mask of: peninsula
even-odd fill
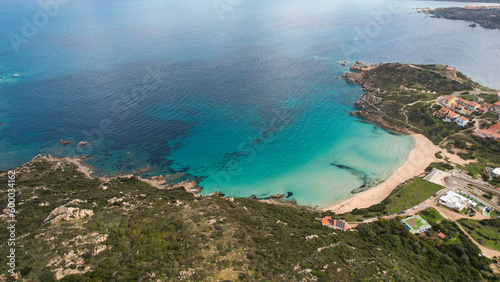
[[[472,5],[462,8],[454,7],[448,8],[422,9],[423,12],[431,15],[431,17],[438,18],[444,18],[454,20],[460,20],[473,22],[476,24],[471,24],[471,27],[475,27],[477,23],[484,28],[493,29],[500,29],[500,6],[470,6]]]

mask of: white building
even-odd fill
[[[465,208],[472,207],[474,207],[478,204],[452,191],[449,191],[448,193],[440,198],[438,202],[443,205],[456,210],[460,211]]]
[[[456,117],[455,121],[457,124],[463,127],[467,125],[469,123],[469,119],[461,116],[457,118]]]
[[[500,168],[496,168],[492,171],[492,175],[495,177],[499,177],[500,175]]]

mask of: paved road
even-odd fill
[[[453,176],[450,176],[444,179],[446,183],[448,188],[453,189],[457,189],[457,188],[462,190],[468,186],[469,182],[457,177]]]

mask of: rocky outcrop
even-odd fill
[[[371,70],[376,68],[378,66],[375,64],[368,64],[370,65],[365,64],[361,63],[363,62],[357,61],[354,65],[349,68],[352,71],[358,71],[363,72]]]
[[[367,65],[358,61],[349,69],[356,72],[347,72],[342,76],[347,82],[360,85],[365,92],[363,95],[362,94],[354,105],[361,110],[351,112],[351,115],[359,117],[369,122],[377,125],[387,130],[394,131],[406,134],[414,133],[406,125],[388,121],[384,117],[383,111],[382,113],[378,106],[383,103],[383,99],[379,95],[386,92],[375,86],[370,83],[370,71],[374,70],[378,67],[383,65],[382,63],[378,66],[374,64]],[[401,86],[400,87],[400,91],[413,93],[418,90]]]
[[[43,221],[46,222],[55,223],[60,221],[63,220],[67,221],[73,219],[80,219],[88,216],[89,217],[93,216],[94,212],[91,210],[86,209],[82,209],[78,207],[68,207],[65,205],[63,205],[51,211],[50,215]]]
[[[405,125],[387,121],[388,120],[384,119],[382,114],[373,110],[366,109],[362,110],[351,112],[351,115],[356,116],[368,122],[376,125],[384,129],[404,134],[411,134],[415,132]]]

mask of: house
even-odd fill
[[[442,239],[445,239],[446,237],[447,236],[443,233],[441,232],[436,235]]]
[[[331,217],[329,216],[327,216],[322,219],[322,224],[325,226],[336,229],[341,229],[339,230],[346,231],[348,228],[348,226],[346,221],[341,219],[334,219]]]
[[[495,103],[494,103],[491,110],[496,113],[499,114],[500,114],[500,101]]]
[[[500,176],[500,168],[496,168],[491,172],[493,176],[494,178],[495,176],[495,178]]]
[[[480,107],[476,109],[476,110],[480,116],[481,115],[482,115],[486,113],[487,111],[488,113],[488,109],[485,107]]]
[[[446,117],[450,112],[452,112],[451,110],[445,107],[442,107],[440,110],[433,113],[435,116],[441,119],[447,118]]]
[[[500,123],[496,123],[498,124],[495,124],[489,127],[488,130],[489,130],[496,133],[500,133]]]
[[[447,116],[448,119],[449,117],[450,121],[456,120],[455,119],[459,117],[460,117],[460,115],[452,111],[450,111]]]
[[[455,122],[459,125],[463,127],[465,126],[469,123],[469,119],[461,116],[457,117],[459,118],[456,118]]]
[[[411,233],[416,234],[422,233],[430,229],[431,225],[419,215],[415,215],[413,216],[412,216],[402,220],[402,222],[404,225]]]
[[[457,108],[457,112],[462,115],[469,116],[472,114],[472,111],[468,110],[464,108]]]
[[[438,203],[453,209],[460,211],[465,208],[474,207],[478,204],[452,191],[448,191],[446,195],[442,196],[438,201]]]
[[[485,103],[483,104],[486,109],[491,110],[493,106],[493,105],[489,103]]]
[[[474,111],[481,106],[481,105],[475,102],[469,101],[465,99],[461,98],[457,98],[459,99],[456,99],[457,104],[461,107],[472,112]]]
[[[452,96],[448,96],[444,102],[447,105],[453,108],[456,106],[456,97]]]
[[[495,132],[488,129],[481,129],[477,131],[472,135],[482,138],[491,138],[500,141],[500,133]]]
[[[440,110],[433,113],[435,116],[441,119],[446,122],[451,122],[457,118],[461,116],[460,115],[445,107],[442,107]]]

